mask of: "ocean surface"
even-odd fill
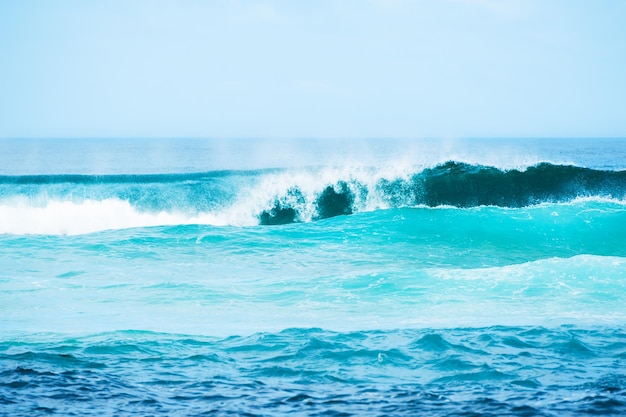
[[[79,139],[0,140],[0,416],[193,416],[197,415],[238,416],[553,416],[626,415],[626,139],[325,140]]]

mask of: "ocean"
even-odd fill
[[[546,139],[385,140],[31,139],[0,140],[0,416],[194,416],[198,415],[237,416],[551,416],[626,415],[626,139]]]

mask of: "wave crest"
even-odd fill
[[[0,177],[0,233],[76,234],[108,229],[182,224],[243,225],[274,225],[318,220],[341,215],[392,208],[423,206],[429,207],[448,206],[463,208],[490,206],[515,208],[546,203],[566,203],[582,198],[608,199],[614,201],[626,201],[626,171],[603,171],[567,165],[538,164],[521,170],[504,170],[493,167],[451,161],[433,167],[409,170],[405,167],[343,168],[313,168],[249,171],[231,171],[189,174],[90,176],[52,176]]]
[[[313,194],[312,201],[307,201],[306,195],[296,186],[289,188],[285,193],[274,198],[272,207],[263,210],[259,216],[260,224],[278,224],[326,218],[360,211],[421,205],[430,207],[449,206],[464,208],[483,206],[494,206],[516,208],[543,203],[562,203],[585,197],[595,197],[617,200],[626,199],[626,171],[604,171],[578,167],[542,163],[523,170],[503,170],[496,168],[451,161],[409,175],[393,177],[369,177],[364,179],[354,176],[349,179],[341,179]],[[311,211],[307,206],[313,207],[313,215],[301,215]]]

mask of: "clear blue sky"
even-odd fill
[[[425,137],[626,136],[626,0],[337,0],[333,1],[67,0],[4,0],[0,2],[0,137]]]

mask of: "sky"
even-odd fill
[[[127,0],[5,0],[0,2],[0,138],[51,137],[86,137],[345,138],[580,137],[626,137],[626,0],[349,0],[320,1]]]

